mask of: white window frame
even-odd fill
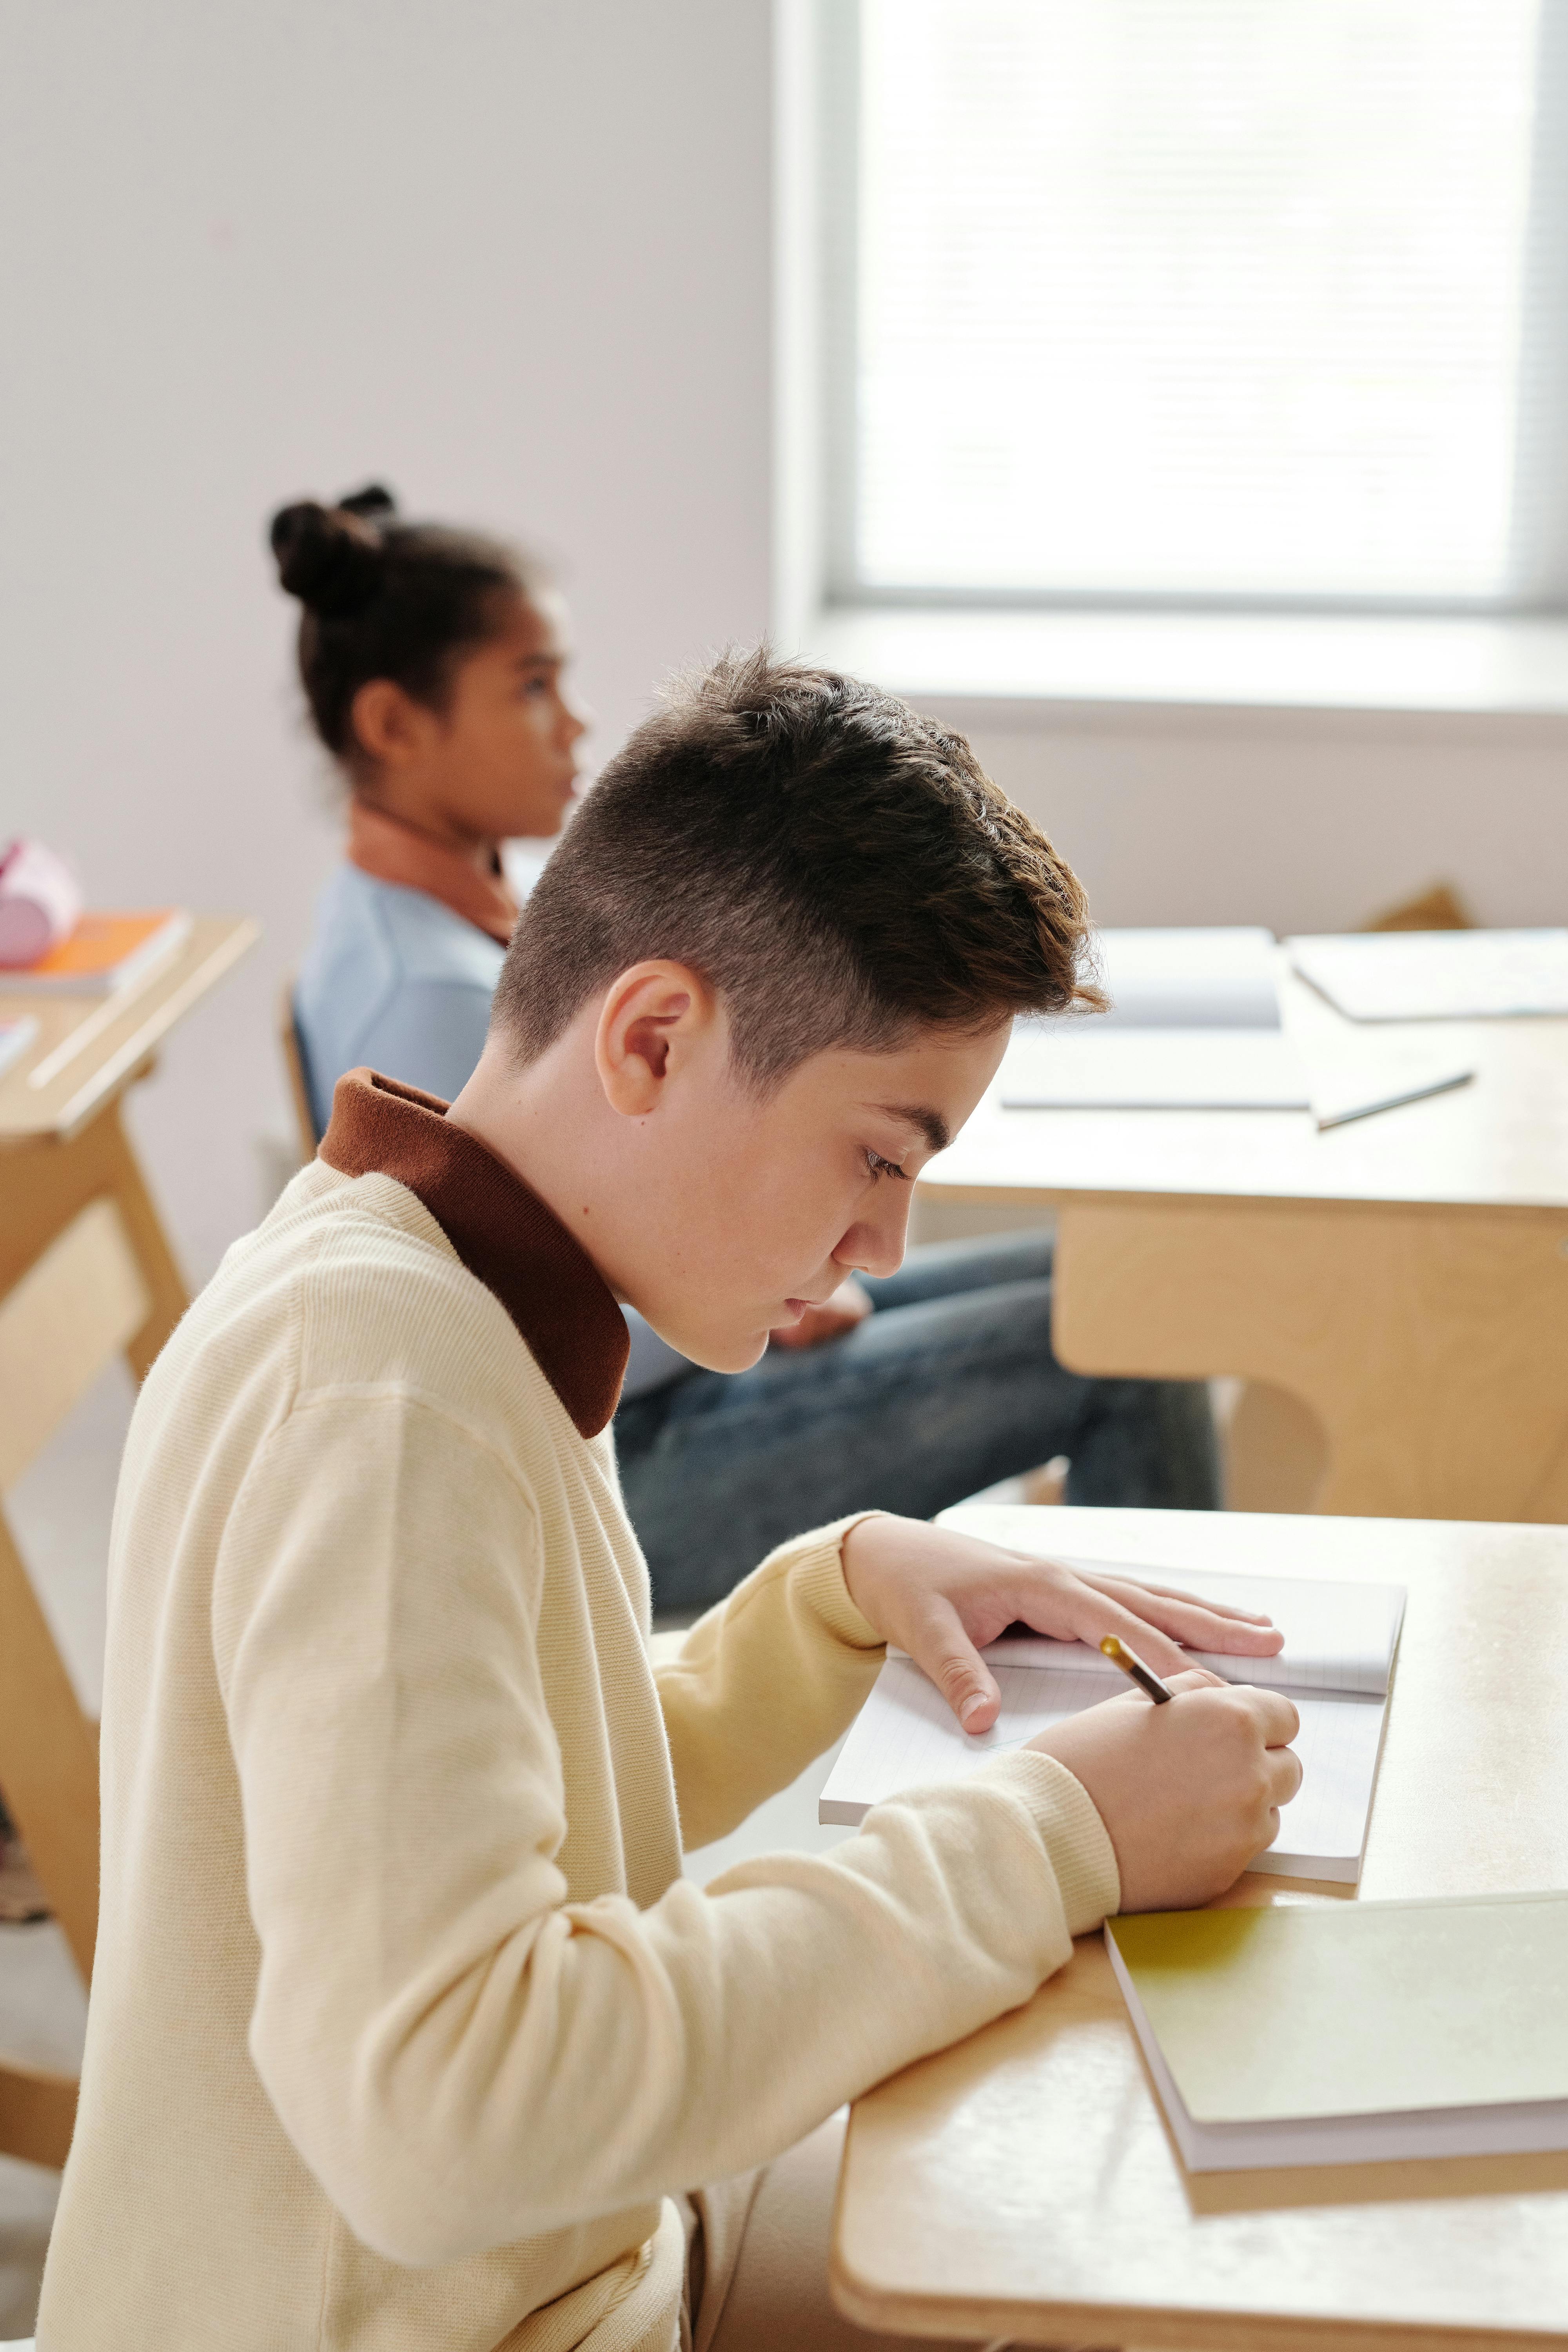
[[[857,578],[853,542],[853,434],[858,30],[858,0],[775,0],[775,436],[774,629],[782,643],[950,702],[1191,705],[1568,715],[1568,0],[1544,0],[1546,103],[1539,109],[1527,284],[1557,303],[1566,331],[1549,361],[1553,383],[1534,386],[1524,414],[1542,429],[1563,420],[1551,464],[1525,447],[1537,483],[1532,544],[1507,604],[1397,604],[1386,600],[1264,599],[900,589],[868,586]]]

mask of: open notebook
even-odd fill
[[[1106,1922],[1110,1960],[1177,2147],[1189,2170],[1204,2171],[1568,2149],[1568,2017],[1563,1954],[1568,1951],[1568,1895],[1549,1894],[1379,1904],[1327,1903],[1147,1915]]]
[[[1284,1650],[1268,1660],[1191,1652],[1191,1660],[1226,1677],[1289,1692],[1302,1719],[1295,1748],[1303,1765],[1303,1787],[1282,1812],[1279,1839],[1253,1866],[1274,1874],[1353,1883],[1359,1878],[1405,1596],[1402,1586],[1202,1573],[1057,1558],[1077,1569],[1168,1583],[1202,1597],[1268,1612],[1286,1637]],[[998,1721],[975,1738],[962,1731],[942,1695],[908,1656],[891,1651],[818,1800],[821,1822],[857,1825],[871,1806],[913,1785],[962,1776],[1074,1713],[1129,1691],[1127,1679],[1093,1648],[1035,1636],[1011,1636],[984,1650],[1003,1697]]]
[[[1191,929],[1106,930],[1097,937],[1102,980],[1112,1003],[1108,1014],[1019,1021],[1000,1076],[999,1097],[1005,1110],[1310,1110],[1321,1130],[1461,1085],[1473,1074],[1470,1060],[1448,1047],[1424,1041],[1293,1036],[1283,1027],[1278,985],[1279,952],[1268,930],[1237,927]]]

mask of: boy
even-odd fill
[[[676,695],[614,761],[535,893],[509,954],[482,1061],[451,1109],[362,1071],[341,1082],[321,1157],[227,1260],[148,1379],[128,1447],[115,1538],[105,1717],[102,1916],[81,2105],[39,2313],[45,2352],[126,2346],[629,2352],[855,2339],[823,2306],[821,2243],[748,2264],[748,2249],[819,2210],[777,2159],[861,2088],[1026,1999],[1108,1909],[1205,1899],[1265,1844],[1299,1778],[1286,1700],[1186,1675],[1174,1705],[1111,1701],[952,1786],[885,1804],[832,1855],[754,1861],[701,1892],[680,1877],[680,1851],[730,1829],[846,1727],[891,1639],[912,1652],[972,1730],[994,1720],[997,1693],[976,1649],[1016,1618],[1059,1635],[1130,1632],[1158,1669],[1181,1664],[1173,1636],[1254,1655],[1279,1647],[1268,1624],[875,1516],[786,1544],[693,1631],[675,1665],[649,1670],[646,1576],[618,1497],[608,1428],[626,1351],[624,1299],[684,1353],[720,1371],[754,1362],[771,1328],[901,1253],[911,1176],[970,1114],[998,1063],[1013,1013],[1072,1001],[1086,918],[1077,882],[955,740],[868,687],[756,656],[727,661]]]

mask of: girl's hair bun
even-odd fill
[[[389,519],[396,514],[396,503],[394,495],[382,485],[372,483],[355,492],[344,495],[336,502],[340,510],[366,520]]]
[[[374,596],[383,576],[382,541],[377,523],[395,513],[395,500],[384,488],[374,484],[346,497],[331,509],[310,499],[281,508],[272,518],[269,537],[282,587],[310,612],[326,618],[344,617],[363,609]]]

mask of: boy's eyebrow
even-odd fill
[[[922,1136],[933,1155],[947,1149],[952,1139],[945,1120],[933,1108],[922,1105],[880,1103],[873,1106],[875,1109],[898,1122],[917,1131]]]

